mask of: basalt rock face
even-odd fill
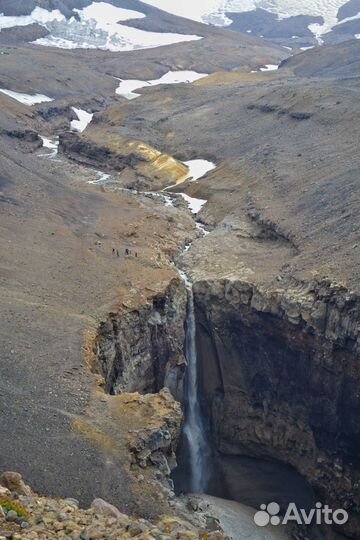
[[[156,296],[149,302],[142,307],[124,312],[110,314],[107,320],[101,324],[97,338],[94,368],[104,376],[106,391],[112,394],[127,392],[154,393],[160,391],[165,385],[177,399],[182,397],[185,366],[185,359],[183,350],[187,297],[183,282],[179,279],[173,279],[164,293]]]
[[[198,328],[197,335],[204,412],[210,419],[215,451],[215,467],[222,472],[222,483],[228,497],[239,500],[239,486],[236,482],[237,457],[246,456],[279,461],[295,468],[314,488],[315,494],[334,508],[347,508],[351,519],[343,530],[355,538],[359,538],[360,520],[356,514],[359,502],[358,482],[360,470],[358,451],[360,440],[360,428],[358,420],[360,410],[359,383],[359,327],[360,301],[355,295],[332,283],[295,284],[291,289],[262,290],[252,284],[239,281],[220,280],[216,281],[198,281],[194,286]]]

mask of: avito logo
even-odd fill
[[[300,525],[308,525],[315,524],[319,525],[324,524],[333,525],[331,524],[344,525],[348,520],[348,514],[346,510],[342,509],[333,510],[327,505],[317,502],[314,508],[307,510],[297,507],[295,503],[289,503],[289,504],[283,517],[280,516],[280,505],[274,501],[268,504],[262,504],[259,511],[254,514],[254,523],[260,527],[264,527],[270,524],[276,526],[281,524],[285,525],[289,523],[296,523]]]

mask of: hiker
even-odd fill
[[[115,254],[115,248],[112,248],[112,254]]]
[[[125,250],[125,255],[128,256],[129,254],[129,250],[127,247]]]
[[[138,253],[136,251],[135,253],[135,257],[137,258],[138,257]]]

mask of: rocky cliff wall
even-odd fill
[[[360,303],[357,297],[339,286],[329,283],[296,284],[285,290],[262,290],[249,283],[227,280],[197,281],[194,286],[197,321],[197,336],[204,412],[210,420],[215,452],[215,474],[221,477],[222,494],[240,500],[243,488],[237,469],[241,470],[241,459],[246,456],[275,461],[291,466],[306,479],[314,489],[316,495],[336,508],[345,508],[352,514],[346,532],[358,538],[360,521],[357,512],[359,501],[358,481],[360,469],[358,450],[360,441],[359,350],[359,327]]]
[[[182,398],[183,381],[185,368],[184,347],[184,327],[186,316],[187,295],[184,284],[180,278],[174,278],[165,289],[163,293],[159,293],[144,305],[136,309],[109,314],[108,319],[100,324],[96,341],[96,353],[93,367],[104,376],[106,391],[112,394],[127,392],[153,393],[158,392],[165,386],[170,389],[173,395],[178,399]]]

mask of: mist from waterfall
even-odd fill
[[[189,487],[191,492],[196,493],[203,493],[205,489],[207,480],[206,463],[208,452],[208,447],[206,439],[206,434],[199,401],[198,372],[198,368],[196,344],[196,326],[194,300],[192,285],[187,279],[185,279],[188,295],[185,347],[185,354],[187,362],[187,372],[185,390],[185,416],[184,435],[188,448],[190,475]]]

